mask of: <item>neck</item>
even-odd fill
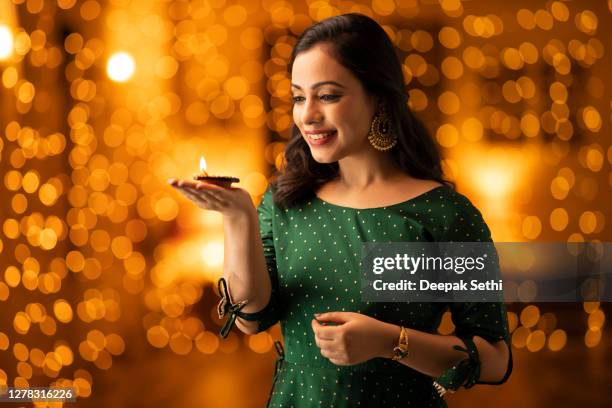
[[[373,151],[368,149],[366,152],[354,154],[339,160],[339,175],[338,182],[346,189],[355,191],[364,190],[371,186],[376,185],[405,174],[394,162],[391,158],[388,152]]]

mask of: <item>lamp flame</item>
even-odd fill
[[[201,156],[200,161],[200,172],[202,173],[206,173],[207,164],[206,163],[204,156]]]

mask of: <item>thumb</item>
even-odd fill
[[[316,319],[321,322],[332,322],[343,323],[348,322],[351,318],[351,312],[327,312],[325,313],[315,314]]]

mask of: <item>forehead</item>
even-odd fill
[[[331,54],[327,48],[329,46],[318,45],[297,55],[292,68],[292,75],[291,82],[298,85],[304,89],[309,88],[312,84],[323,81],[336,81],[346,86],[352,86],[357,80],[351,72],[340,64]]]

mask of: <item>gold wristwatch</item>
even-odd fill
[[[392,360],[398,361],[402,359],[408,355],[408,337],[406,328],[400,326],[401,332],[400,330],[400,335],[399,340],[397,346],[394,347]]]

